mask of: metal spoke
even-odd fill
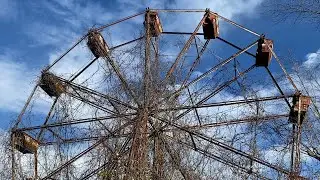
[[[204,21],[207,15],[207,13],[204,14],[206,15],[204,15],[199,23],[190,37],[186,43],[183,48],[180,52],[173,64],[170,68],[166,75],[165,80],[167,81],[170,77],[172,74],[174,70],[178,64],[183,55],[184,55],[189,48],[196,34],[200,28]]]
[[[101,137],[97,142],[96,142],[88,148],[78,154],[66,162],[43,178],[41,179],[44,180],[49,179],[53,176],[58,173],[63,169],[70,165],[72,163],[86,154],[97,147],[98,146],[105,141],[106,137]],[[117,133],[130,124],[132,123],[130,122],[125,124],[116,130],[112,132],[114,133],[108,136],[107,137],[111,137],[115,134]]]
[[[166,111],[172,111],[190,109],[197,108],[201,108],[218,107],[222,106],[235,105],[244,104],[260,102],[277,100],[286,98],[290,98],[294,96],[295,95],[282,95],[280,96],[261,97],[258,98],[248,99],[232,101],[217,102],[209,103],[205,103],[198,105],[185,106],[181,106],[170,108],[161,109],[157,109],[157,111],[161,112]]]
[[[176,91],[168,97],[166,98],[169,98],[179,93],[186,88],[196,83],[210,74],[214,72],[225,65],[232,61],[232,60],[246,51],[258,43],[256,40],[255,42],[251,44],[245,48],[238,52],[233,55],[225,60],[221,62],[204,73],[190,82],[183,86],[182,86]]]
[[[158,119],[166,124],[174,127],[191,134],[199,138],[209,142],[217,146],[227,150],[234,153],[253,160],[254,161],[268,167],[285,174],[289,175],[290,173],[291,172],[283,168],[272,164],[268,162],[253,156],[242,151],[238,149],[232,147],[224,143],[209,137],[208,137],[205,135],[198,132],[187,129],[176,123],[168,121],[168,120],[161,118],[158,117],[157,119]]]

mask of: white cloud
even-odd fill
[[[63,28],[56,26],[58,25],[44,24],[40,24],[37,22],[36,22],[29,24],[28,27],[25,32],[32,40],[29,46],[37,46],[35,47],[50,45],[56,47],[56,46],[60,46],[64,44],[69,44],[73,42],[71,40],[76,38],[77,37],[75,33],[69,29],[67,28]]]
[[[235,19],[239,20],[239,17],[248,17],[254,13],[256,9],[264,0],[238,0],[240,1],[225,0],[213,1],[201,0],[193,1],[195,0],[173,1],[155,1],[147,2],[140,0],[130,1],[132,0],[117,0],[120,4],[120,9],[124,9],[124,12],[120,13],[121,14],[130,15],[136,13],[137,9],[141,10],[149,7],[153,9],[203,9],[210,8],[211,11],[216,12],[223,16],[227,18]],[[164,25],[167,25],[164,28],[165,31],[172,31],[179,30],[183,32],[192,32],[201,19],[204,13],[160,13],[160,16],[165,18],[162,19]],[[258,17],[256,16],[250,16],[253,17]]]
[[[26,63],[20,63],[15,61],[16,57],[8,53],[0,54],[0,72],[3,74],[0,77],[0,109],[4,111],[14,112],[16,113],[20,112],[36,83],[38,79],[38,73],[36,69],[30,69]],[[45,96],[44,97],[42,91],[38,89],[34,96],[37,100],[33,101],[34,105],[33,109],[35,113],[42,113],[47,112],[48,104],[52,101]]]
[[[0,108],[16,112],[21,109],[26,100],[28,95],[31,91],[32,87],[35,83],[33,82],[36,76],[34,72],[28,68],[26,64],[20,63],[15,62],[10,55],[0,55],[0,71],[2,74],[0,77]]]
[[[320,61],[320,48],[318,51],[314,53],[310,53],[306,55],[306,58],[307,60],[303,62],[303,66],[307,68],[312,69],[319,65]]]

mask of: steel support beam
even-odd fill
[[[45,71],[47,71],[51,68],[57,63],[66,55],[79,44],[89,35],[87,34],[86,34],[80,38],[77,42],[64,53],[55,60],[52,64],[45,68]]]
[[[58,98],[59,97],[56,97],[49,111],[43,124],[44,127],[48,122],[54,109],[56,102],[57,104]],[[43,128],[40,128],[40,131],[37,137],[37,140],[40,141],[42,135],[44,130]]]
[[[189,48],[191,44],[191,43],[196,35],[196,34],[200,28],[203,23],[205,19],[208,14],[207,11],[202,18],[192,34],[180,52],[177,57],[173,64],[170,68],[166,75],[165,80],[166,82],[169,79],[172,74],[174,70],[178,64],[183,55],[184,55]]]
[[[220,92],[225,88],[231,84],[235,81],[240,77],[252,70],[255,66],[256,65],[254,65],[250,67],[246,70],[238,74],[238,76],[237,76],[232,79],[228,81],[222,85],[205,97],[200,101],[195,105],[198,106],[204,103]],[[191,109],[189,109],[187,110],[176,117],[176,120],[181,118],[185,115],[191,111],[193,110]]]
[[[84,93],[91,94],[92,94],[116,103],[129,108],[132,109],[137,110],[137,108],[127,103],[121,101],[115,98],[110,96],[96,91],[91,89],[77,84],[64,79],[59,77],[57,77],[61,82],[65,83],[70,86],[74,89],[77,89]]]
[[[122,134],[110,136],[93,136],[89,137],[75,138],[65,139],[62,141],[55,141],[43,142],[39,145],[44,146],[48,146],[56,144],[60,144],[75,143],[87,142],[92,141],[96,141],[100,139],[100,138],[111,139],[121,138],[128,137],[133,134],[131,133],[125,133],[127,134]]]
[[[239,75],[230,80],[226,82],[222,85],[217,88],[216,89],[216,90],[212,92],[197,103],[196,106],[198,106],[204,103],[211,98],[220,92],[225,88],[234,82],[240,77],[252,70],[255,66],[256,65],[253,65],[244,71],[238,74]],[[193,110],[191,109],[187,109],[187,110],[180,114],[176,117],[175,117],[174,121],[176,122],[177,121],[187,114],[191,111]],[[161,129],[163,129],[168,126],[166,125],[164,125]]]
[[[287,104],[289,108],[291,108],[291,104],[289,102],[287,98],[282,90],[274,77],[271,72],[269,68],[267,67],[265,67],[268,73],[272,79],[273,82],[279,91],[282,96],[285,96],[284,99]]]
[[[289,117],[289,114],[282,114],[280,115],[272,115],[261,117],[258,118],[254,116],[252,117],[237,119],[230,120],[218,122],[213,123],[209,123],[200,125],[197,125],[183,126],[183,128],[195,130],[208,128],[224,126],[231,125],[239,124],[256,122],[259,121],[263,122],[267,121],[274,120],[282,118],[286,118]]]
[[[252,175],[261,179],[268,180],[272,180],[268,178],[261,175],[257,172],[252,171],[254,172],[249,173],[251,170],[242,166],[237,163],[218,156],[213,153],[210,152],[202,148],[197,147],[196,149],[193,144],[192,146],[190,143],[181,141],[182,140],[177,140],[171,137],[166,135],[167,138],[178,143],[195,151],[202,155],[215,160],[221,163],[231,167],[234,168],[241,170],[241,171],[246,173],[250,175],[250,174],[254,174]]]
[[[255,41],[255,42],[251,44],[245,48],[239,51],[231,56],[225,60],[219,63],[198,77],[194,79],[185,85],[180,87],[180,88],[169,96],[163,99],[166,99],[174,96],[175,95],[176,95],[186,88],[196,83],[210,74],[214,72],[225,65],[232,61],[232,60],[240,55],[249,49],[254,46],[259,42],[257,41]]]
[[[13,128],[13,129],[17,128],[22,119],[22,117],[24,114],[26,110],[29,105],[29,104],[31,101],[31,100],[35,93],[37,89],[38,85],[38,82],[35,87],[33,89],[27,100],[27,101],[24,106],[19,115]]]
[[[145,11],[141,11],[143,12],[140,12],[136,14],[129,16],[126,17],[121,19],[108,24],[102,26],[96,29],[99,31],[101,31],[106,28],[114,25],[125,21],[138,16],[141,15],[142,15],[146,12]]]
[[[177,13],[179,12],[182,13],[180,12],[184,13],[189,12],[187,13],[192,12],[205,12],[208,10],[204,9],[149,9],[151,10],[161,12],[170,12]]]
[[[239,50],[240,50],[244,49],[240,47],[220,37],[215,38],[235,48]],[[190,35],[193,33],[183,32],[162,32],[162,34],[173,35]],[[245,50],[245,54],[247,54],[255,58],[256,56],[250,52],[246,51]],[[196,33],[196,35],[202,35],[203,37],[204,33]]]
[[[69,81],[72,82],[79,76],[88,68],[99,58],[97,57],[96,57],[88,63],[82,70],[72,77],[71,78]]]
[[[186,132],[191,134],[199,138],[215,145],[219,147],[224,149],[241,156],[245,157],[254,161],[260,164],[268,167],[284,174],[289,175],[290,173],[290,171],[276,165],[274,165],[266,161],[253,156],[247,153],[235,148],[228,145],[215,139],[209,137],[201,133],[194,131],[188,129],[183,127],[183,126],[165,119],[164,118],[160,118],[158,117],[157,119],[169,125]]]
[[[127,82],[127,81],[124,77],[124,76],[120,71],[119,67],[115,61],[111,58],[109,54],[105,54],[108,56],[104,57],[104,58],[111,66],[118,77],[124,89],[128,94],[134,101],[138,106],[140,106],[139,101],[138,102],[137,98]]]
[[[133,40],[120,44],[110,48],[109,50],[111,51],[126,45],[130,44],[139,40],[141,40],[145,37],[143,36],[138,38],[137,38]]]
[[[112,115],[108,116],[100,117],[89,118],[79,119],[68,121],[57,122],[49,124],[46,124],[38,126],[34,126],[22,128],[18,128],[15,130],[20,131],[28,131],[32,130],[48,128],[64,126],[71,125],[79,124],[84,123],[94,122],[97,121],[113,119],[120,118],[128,117],[132,116],[137,115],[136,113],[132,113],[130,114],[126,114]]]
[[[290,98],[294,96],[295,95],[282,95],[280,96],[276,96],[262,97],[250,99],[243,100],[229,101],[220,102],[208,103],[199,104],[199,105],[184,106],[169,108],[162,109],[158,109],[156,110],[160,112],[171,111],[184,110],[188,109],[192,109],[197,108],[195,109],[202,108],[219,107],[223,106],[236,105],[252,103],[270,101],[277,100],[285,98]]]
[[[299,90],[296,85],[293,81],[291,77],[282,64],[280,60],[276,54],[270,46],[268,46],[268,48],[278,63],[284,73],[286,77],[294,88],[295,90],[295,91],[299,92]]]
[[[256,36],[260,37],[260,34],[257,33],[249,29],[244,27],[244,26],[241,25],[236,23],[237,22],[231,21],[231,20],[224,17],[218,14],[217,15],[218,17],[231,24],[239,28],[252,34]],[[214,13],[213,11],[212,13]]]
[[[85,180],[90,178],[101,171],[102,170],[106,168],[106,169],[110,170],[114,169],[115,165],[114,164],[116,159],[118,159],[124,156],[128,151],[127,149],[126,151],[127,145],[128,147],[129,141],[133,138],[129,136],[122,146],[118,154],[115,152],[113,152],[113,154],[110,160],[106,163],[102,165],[93,171],[83,177],[82,177],[78,180]]]
[[[54,170],[42,179],[42,180],[51,179],[51,177],[55,175],[75,161],[83,156],[89,152],[94,149],[106,140],[106,137],[104,137],[102,137],[96,142],[88,148],[78,154],[60,166]],[[133,122],[130,122],[123,125],[119,128],[117,130],[113,131],[113,133],[108,136],[107,137],[111,137],[115,135],[112,134],[115,134],[122,130],[122,129],[126,127]]]
[[[195,60],[192,65],[192,66],[188,72],[188,75],[187,73],[186,77],[182,83],[182,86],[186,85],[185,84],[189,79],[192,73],[198,64],[199,64],[201,56],[202,56],[208,45],[210,41],[210,39],[206,40],[206,41],[204,45],[198,54],[197,58]]]

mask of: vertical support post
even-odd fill
[[[257,150],[257,128],[260,117],[260,110],[259,112],[260,105],[258,101],[256,103],[256,118],[254,123],[253,132],[254,130],[254,135],[251,140],[250,148],[252,149],[252,156],[255,157],[256,157],[257,153],[258,153]],[[250,168],[247,172],[250,176],[253,172],[253,170],[254,162],[252,158],[250,160]]]
[[[296,126],[293,122],[292,127],[292,140],[291,155],[291,167],[290,165],[291,176],[295,175],[294,174],[294,166],[295,162],[294,164],[295,154],[295,142],[296,142],[295,138],[296,140],[295,136]]]
[[[143,93],[144,98],[143,99],[143,105],[138,113],[138,118],[135,124],[134,129],[134,135],[130,154],[128,170],[125,179],[135,179],[144,180],[148,179],[149,174],[148,173],[148,163],[147,159],[148,155],[147,153],[148,147],[147,148],[148,142],[147,130],[148,120],[148,111],[150,91],[150,39],[151,41],[150,34],[150,13],[148,8],[145,15],[145,39],[146,37],[145,46],[145,55],[143,85],[144,92]]]
[[[295,135],[296,135],[295,152],[295,163],[294,170],[296,175],[299,176],[300,172],[300,148],[301,132],[301,97],[299,97],[298,104],[299,102],[298,106],[299,104],[298,114],[297,125]]]
[[[235,57],[234,59],[234,77],[238,76],[237,75],[237,62]]]
[[[296,123],[293,123],[292,132],[292,136],[293,140],[292,143],[291,162],[291,175],[290,179],[294,180],[299,177],[300,173],[301,152],[300,149],[301,131],[301,126],[302,122],[301,117],[301,98],[299,95],[298,100],[298,115]]]
[[[147,9],[145,19],[145,29],[146,27],[145,32],[145,55],[144,72],[144,107],[142,108],[146,109],[148,104],[149,104],[149,98],[148,98],[150,94],[149,90],[150,84],[150,40],[151,42],[150,33],[150,14],[149,9]]]
[[[150,38],[146,40],[146,58],[150,58],[152,54],[150,49],[150,43],[152,44],[154,52],[153,56],[154,60],[149,60],[151,61],[149,62],[154,64],[150,65],[150,69],[151,71],[149,75],[150,77],[150,82],[154,84],[149,84],[149,90],[148,88],[149,96],[146,98],[149,98],[148,103],[149,107],[150,106],[155,104],[152,104],[158,101],[158,96],[162,93],[160,89],[162,88],[160,83],[161,81],[160,69],[159,52],[159,38],[155,37],[151,39],[149,35],[145,36]],[[162,132],[157,130],[161,127],[161,125],[159,121],[150,122],[151,121],[149,118],[148,120],[154,129],[155,133],[153,137],[153,152],[152,179],[163,179],[164,177],[164,154],[163,144],[161,140],[160,139],[162,135]],[[148,27],[145,34],[149,34],[149,28]]]
[[[15,138],[12,132],[11,133],[11,172],[12,180],[15,180],[15,159],[14,148]]]
[[[157,89],[161,88],[160,82],[161,80],[160,68],[159,53],[159,44],[158,46],[159,41],[158,37],[155,37],[154,40],[155,53],[154,58],[155,58],[153,68],[154,66],[153,72],[154,72],[152,76],[153,80],[154,84],[155,83],[152,87],[154,88],[153,90],[153,94],[154,92],[155,94],[156,97],[159,94],[157,93],[155,93],[156,92]]]
[[[34,175],[35,179],[38,179],[38,152],[37,150],[34,154]]]
[[[154,135],[154,147],[153,162],[152,179],[163,179],[164,177],[164,151],[163,144],[160,138],[162,137],[162,132],[157,130],[161,127],[161,123],[159,121],[155,121],[154,124],[154,128],[156,132]],[[150,92],[152,96],[150,96],[149,104],[150,106],[152,102],[158,102],[157,97],[159,94],[157,89],[161,88],[160,81],[160,72],[159,51],[159,47],[158,45],[159,41],[158,37],[155,37],[153,42],[154,50],[154,59],[155,57],[153,68],[154,66],[152,77],[154,85],[150,86]]]
[[[161,140],[161,132],[157,132],[155,135],[154,140],[154,152],[153,169],[153,179],[163,179],[164,177],[164,148],[163,150],[164,145]],[[159,128],[158,126],[157,129]]]
[[[148,175],[148,168],[147,163],[148,165],[147,156],[147,136],[146,129],[147,131],[148,114],[142,110],[139,114],[136,122],[134,128],[134,136],[132,144],[131,149],[129,160],[129,164],[127,172],[125,179],[133,179],[146,180]]]

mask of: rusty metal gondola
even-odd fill
[[[88,38],[87,45],[96,58],[102,57],[106,57],[108,52],[109,52],[109,48],[101,33],[94,29],[90,29],[88,33]]]
[[[66,85],[61,82],[55,75],[49,72],[44,71],[41,76],[39,85],[43,91],[51,97],[58,97],[66,91]]]
[[[292,100],[293,105],[290,111],[289,121],[293,123],[298,123],[299,114],[300,112],[300,124],[302,124],[307,112],[308,108],[311,103],[311,98],[308,96],[301,95],[300,93],[296,93]]]
[[[209,13],[205,19],[202,26],[203,26],[204,39],[214,39],[218,37],[219,35],[219,26],[218,15],[215,13]]]
[[[273,49],[273,41],[269,39],[265,39],[265,37],[263,36],[261,36],[258,42],[258,46],[256,54],[256,66],[262,66],[267,67],[270,63],[272,58],[272,54],[270,49]],[[268,47],[269,45],[269,49]]]
[[[20,152],[24,154],[33,154],[37,152],[39,146],[39,142],[31,136],[24,132],[20,131],[14,131],[12,135],[14,140],[13,143],[14,148],[18,150]]]
[[[149,26],[150,34],[152,37],[157,37],[163,32],[163,28],[159,17],[157,12],[155,11],[150,10],[149,13],[146,13],[145,15],[145,19],[144,23],[145,27],[147,27],[146,23],[149,22]],[[149,21],[147,16],[148,16],[149,14]]]

